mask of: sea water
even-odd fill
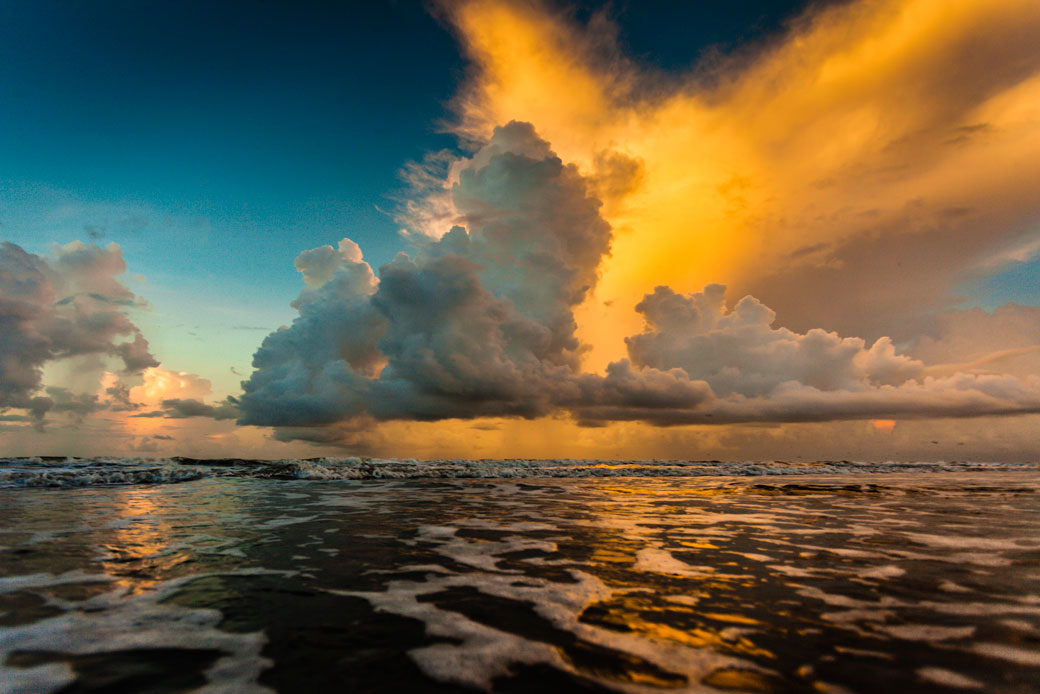
[[[322,458],[304,461],[65,459],[0,460],[0,692],[557,692],[864,692],[1040,692],[1040,476],[1037,464],[938,463],[607,461],[431,461]]]

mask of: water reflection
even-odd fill
[[[2,492],[0,569],[24,583],[0,582],[12,628],[32,627],[71,613],[143,630],[133,615],[146,615],[161,627],[137,635],[163,658],[181,658],[159,637],[175,628],[205,635],[219,652],[240,654],[257,679],[285,690],[339,691],[345,681],[372,689],[452,691],[467,687],[509,690],[550,682],[559,689],[597,691],[812,691],[943,690],[942,682],[969,681],[1010,692],[1033,691],[1040,667],[1028,658],[1040,641],[1040,577],[1036,573],[1040,519],[1032,480],[987,481],[946,479],[947,492],[889,476],[886,487],[814,480],[756,482],[725,480],[685,489],[681,481],[401,482],[333,483],[211,479],[177,485],[78,490]],[[22,653],[5,665],[19,672],[54,661]],[[210,655],[180,659],[212,670],[221,661]],[[260,640],[220,642],[215,630]],[[52,653],[75,648],[75,644],[44,641]],[[86,668],[82,652],[59,661]]]

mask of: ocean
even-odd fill
[[[127,693],[206,692],[804,692],[1040,692],[1040,464],[525,460],[469,461],[380,460],[356,458],[270,461],[24,458],[0,460],[0,692]]]

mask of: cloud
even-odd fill
[[[511,123],[496,130],[488,144],[459,166],[451,192],[456,224],[439,239],[422,241],[414,259],[402,254],[380,269],[378,282],[354,243],[348,240],[302,253],[295,262],[307,285],[293,304],[301,313],[290,328],[270,334],[254,357],[255,373],[243,384],[242,423],[294,427],[331,424],[352,418],[431,420],[496,416],[540,417],[564,409],[589,418],[608,410],[624,418],[654,407],[696,406],[709,392],[677,371],[633,370],[624,361],[612,366],[605,377],[578,372],[583,347],[576,338],[573,312],[596,282],[598,265],[609,251],[611,231],[598,212],[600,205],[575,167],[565,165],[527,123]]]
[[[724,285],[712,284],[697,294],[679,295],[667,287],[658,287],[635,307],[646,319],[645,332],[625,339],[634,364],[659,368],[680,368],[692,377],[705,379],[719,396],[734,394],[750,397],[771,394],[782,384],[796,382],[823,391],[857,389],[900,384],[920,375],[924,367],[923,363],[895,353],[891,340],[881,337],[869,349],[861,338],[845,338],[817,328],[801,335],[785,328],[771,328],[776,314],[752,296],[746,296],[730,311],[726,310]]]
[[[292,305],[300,312],[293,325],[270,334],[254,356],[254,370],[241,398],[220,410],[196,400],[162,402],[168,416],[229,416],[238,407],[242,424],[277,427],[276,439],[361,445],[377,422],[489,418],[542,418],[565,413],[586,428],[621,421],[640,421],[663,426],[697,423],[789,422],[1023,414],[1040,411],[1040,379],[971,373],[930,374],[924,361],[899,353],[890,337],[867,341],[816,328],[801,332],[773,325],[777,314],[750,294],[728,308],[725,285],[713,284],[688,295],[660,285],[634,306],[644,320],[643,331],[625,339],[629,357],[610,362],[601,375],[581,370],[585,346],[578,338],[574,312],[596,285],[598,269],[610,253],[612,235],[588,179],[555,155],[529,124],[514,122],[495,130],[488,144],[449,169],[453,227],[438,238],[418,237],[415,257],[400,254],[375,275],[351,240],[303,252],[295,261],[306,285]]]
[[[241,414],[231,403],[223,403],[216,406],[207,404],[199,400],[193,399],[167,399],[162,401],[162,406],[165,411],[165,417],[173,419],[179,419],[195,417],[206,417],[218,420],[235,419]]]
[[[659,412],[655,421],[662,424],[758,422],[806,422],[850,419],[954,417],[1040,413],[1040,379],[1035,375],[965,373],[955,365],[926,366],[923,361],[897,353],[891,340],[883,336],[868,347],[864,340],[817,329],[800,334],[783,327],[774,328],[775,313],[752,296],[744,297],[729,311],[725,303],[725,286],[709,285],[701,292],[681,296],[667,287],[658,287],[635,307],[647,320],[643,333],[625,339],[633,364],[664,369],[681,369],[689,378],[705,380],[716,397],[709,406],[695,410]],[[921,344],[924,351],[936,343]]]
[[[43,366],[49,361],[87,355],[110,355],[122,359],[126,372],[131,373],[158,364],[149,352],[148,343],[126,313],[128,307],[139,305],[137,297],[116,278],[126,270],[121,251],[116,243],[102,247],[74,242],[64,246],[55,245],[47,258],[30,253],[15,244],[4,242],[0,244],[0,333],[4,336],[0,343],[0,408],[26,408],[37,421],[49,410],[82,410],[86,404],[73,405],[66,395],[58,391],[40,395]]]
[[[159,407],[163,400],[176,399],[204,399],[212,393],[212,385],[209,380],[195,374],[156,366],[145,369],[142,374],[141,383],[129,389],[127,398],[138,406]]]
[[[108,398],[108,407],[113,411],[132,411],[140,408],[141,404],[132,402],[130,395],[130,387],[126,384],[122,382],[116,374],[107,371],[102,378],[100,389]]]
[[[736,396],[716,399],[710,408],[693,411],[660,412],[656,423],[673,425],[699,423],[721,424],[759,422],[816,422],[890,418],[903,419],[984,417],[990,415],[1019,415],[1040,413],[1040,377],[1033,376],[1022,378],[1006,375],[957,374],[943,378],[926,377],[921,381],[909,381],[900,385],[853,389],[823,390],[794,381],[781,384],[768,395],[751,398]]]
[[[128,417],[132,419],[184,419],[202,417],[218,420],[235,419],[240,416],[234,397],[212,405],[204,401],[212,392],[211,382],[207,379],[192,373],[171,370],[159,367],[144,369],[141,384],[129,389],[119,381],[104,391],[110,396],[109,407],[114,410],[135,410],[149,408]]]
[[[50,412],[71,414],[79,420],[88,415],[105,408],[107,406],[100,402],[96,394],[75,393],[65,388],[57,386],[46,386],[45,391],[52,402]]]

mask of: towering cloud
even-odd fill
[[[121,251],[115,243],[103,248],[78,242],[54,247],[49,259],[29,253],[13,243],[0,242],[0,409],[25,408],[38,420],[50,409],[85,412],[93,406],[89,402],[78,400],[58,387],[41,394],[42,367],[51,360],[87,355],[110,355],[121,358],[127,373],[158,365],[149,352],[147,341],[126,314],[126,309],[138,303],[135,295],[116,278],[126,269]]]
[[[439,239],[424,242],[413,259],[402,254],[381,269],[378,284],[352,241],[344,240],[337,251],[328,246],[303,253],[296,263],[308,285],[293,305],[301,312],[292,326],[268,336],[254,358],[255,373],[244,385],[243,423],[288,426],[326,424],[352,417],[427,420],[501,415],[535,417],[563,408],[579,412],[588,406],[650,411],[659,407],[694,407],[710,395],[704,384],[690,381],[683,373],[647,369],[634,373],[625,362],[614,366],[605,378],[578,373],[582,346],[576,338],[573,311],[596,282],[596,270],[609,249],[611,230],[599,215],[599,204],[574,166],[565,165],[528,124],[514,122],[496,130],[488,144],[460,166],[451,193],[457,224]]]

